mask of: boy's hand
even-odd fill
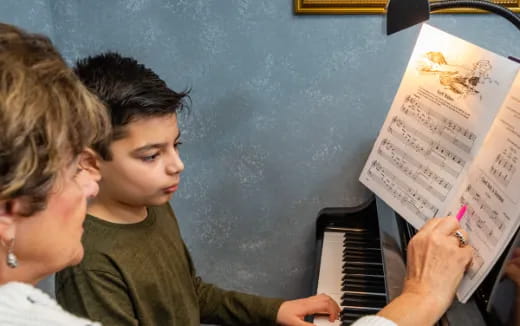
[[[325,314],[329,315],[329,320],[332,322],[338,318],[340,312],[340,308],[336,302],[329,296],[324,294],[318,294],[320,295],[312,296],[307,298],[288,301],[283,302],[278,311],[277,316],[277,324],[284,326],[297,326],[314,325],[303,321],[305,316],[315,314]]]

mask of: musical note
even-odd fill
[[[481,243],[487,247],[489,251],[497,244],[504,231],[505,225],[506,225],[504,220],[497,211],[491,208],[489,201],[494,200],[489,196],[485,196],[478,191],[475,187],[470,184],[466,188],[464,192],[459,199],[460,205],[467,205],[466,217],[462,221],[462,225],[469,233],[471,238],[478,237]],[[487,189],[490,181],[485,179],[485,175],[482,175],[479,180]]]
[[[510,184],[516,171],[516,165],[518,161],[517,150],[511,146],[506,148],[500,153],[496,157],[493,164],[490,168],[490,174],[501,184],[506,187]]]
[[[412,118],[421,124],[433,134],[438,134],[447,141],[453,144],[465,152],[470,153],[476,140],[476,135],[468,129],[463,127],[451,120],[447,118],[435,110],[428,108],[424,103],[414,96],[409,95],[405,99],[401,107],[401,111],[407,116]]]
[[[418,191],[408,186],[408,185],[382,166],[380,162],[374,160],[371,164],[367,174],[372,177],[375,181],[385,187],[387,191],[391,193],[393,197],[400,201],[403,205],[408,207],[410,210],[414,211],[417,216],[425,221],[430,218],[435,216],[439,209],[418,193]]]
[[[417,153],[421,154],[428,160],[437,165],[453,176],[458,178],[466,163],[466,161],[453,152],[442,146],[440,144],[413,127],[407,125],[403,120],[396,116],[394,116],[388,130],[390,134],[394,136]]]
[[[381,143],[378,149],[378,153],[386,160],[401,171],[406,175],[411,178],[418,184],[429,192],[441,201],[445,200],[447,195],[453,186],[452,184],[440,176],[428,167],[420,163],[395,145],[389,140],[385,138]]]

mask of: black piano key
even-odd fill
[[[347,235],[363,235],[370,234],[374,234],[376,233],[372,231],[367,229],[358,229],[354,230],[350,229],[352,230],[345,230],[344,234],[345,233]]]
[[[372,285],[377,286],[384,285],[384,281],[381,277],[381,279],[365,279],[355,278],[351,278],[347,276],[342,282],[342,287],[346,285],[347,284],[353,284],[368,285]]]
[[[371,232],[351,232],[347,231],[345,232],[344,233],[344,239],[350,239],[348,238],[359,239],[379,239],[379,235],[377,233]]]
[[[343,243],[345,244],[351,242],[364,242],[362,243],[369,242],[373,243],[372,242],[377,244],[380,243],[379,237],[371,236],[369,237],[346,237],[343,239]]]
[[[348,267],[346,266],[359,267],[369,266],[372,267],[382,267],[382,265],[383,265],[381,261],[371,262],[365,262],[351,261],[347,261],[343,264],[343,268]]]
[[[344,247],[355,246],[370,247],[379,248],[380,244],[380,240],[368,239],[361,240],[353,239],[346,239],[342,242]]]
[[[343,309],[340,314],[341,325],[350,325],[360,318],[366,315],[378,313],[377,312],[381,309],[377,308],[369,308],[357,306],[350,306]]]
[[[351,284],[347,284],[341,289],[344,291],[352,291],[364,293],[377,293],[384,294],[385,292],[385,288],[383,284],[383,286],[369,285]]]
[[[350,258],[353,261],[365,259],[366,261],[376,263],[382,263],[382,261],[381,257],[377,255],[368,254],[362,255],[364,254],[354,253],[355,254],[349,253],[345,253],[342,257],[342,261],[348,262]]]
[[[373,314],[378,312],[380,309],[376,307],[366,307],[355,305],[351,305],[353,306],[347,306],[343,307],[341,314],[341,315],[350,313],[353,314],[357,313],[361,316]]]
[[[380,255],[381,255],[381,250],[380,248],[366,247],[343,247],[342,252],[343,254],[347,253],[351,253],[356,254],[354,253],[361,254]]]
[[[341,287],[341,291],[345,293],[349,292],[356,293],[364,293],[367,291],[360,291],[359,289],[355,290],[347,286],[349,286],[349,285],[361,287],[369,286],[372,287],[376,287],[382,289],[386,289],[384,281],[380,282],[366,283],[356,283],[351,281],[347,281],[342,283]],[[383,294],[380,294],[384,296],[386,295],[386,291],[382,291],[381,293]]]
[[[350,298],[346,298],[340,301],[342,306],[349,305],[359,305],[375,307],[381,309],[386,306],[386,301],[366,300]]]
[[[344,254],[361,254],[370,255],[381,256],[381,251],[379,248],[365,247],[343,247],[342,252]],[[371,248],[373,249],[368,249]]]
[[[380,294],[372,293],[365,293],[356,291],[352,291],[346,290],[342,295],[342,299],[350,298],[354,300],[373,300],[374,302],[385,301],[386,301],[386,294],[384,293]]]
[[[346,249],[348,250],[344,250],[342,255],[344,259],[346,256],[353,257],[363,257],[378,258],[380,262],[384,260],[381,259],[381,253],[378,251],[368,251],[354,250],[350,250]]]
[[[371,234],[375,233],[367,229],[363,229],[359,228],[360,229],[349,229],[344,231],[345,234]]]
[[[378,281],[383,281],[384,277],[383,275],[367,275],[349,274],[345,274],[343,278],[342,277],[343,281],[348,280],[357,280]]]
[[[351,319],[356,320],[364,316],[362,313],[356,312],[341,312],[340,315],[340,320]]]
[[[365,306],[377,307],[381,308],[386,305],[386,296],[381,296],[370,294],[355,293],[351,292],[347,292],[342,295],[341,301],[341,305],[344,306],[358,305]]]
[[[358,277],[365,276],[380,277],[384,277],[384,273],[381,267],[365,266],[350,266],[346,265],[342,270],[343,275],[350,275]],[[343,280],[346,278],[344,277],[341,279]]]
[[[372,233],[356,233],[346,232],[344,235],[344,239],[368,239],[375,238],[378,236]]]
[[[344,245],[343,249],[344,247],[343,251],[347,250],[363,252],[371,252],[369,251],[377,252],[381,252],[381,248],[379,247],[358,246],[351,246],[345,247]]]
[[[382,279],[384,279],[384,274],[372,274],[365,272],[354,272],[350,274],[349,273],[348,277],[352,276],[357,277],[362,277],[366,276],[375,277],[379,277]],[[345,275],[342,277],[342,281],[345,281],[347,277],[347,275]]]
[[[367,255],[353,254],[347,253],[349,254],[344,254],[342,260],[344,263],[353,262],[361,262],[378,263],[382,263],[381,257],[379,256],[380,257],[373,255]]]
[[[348,275],[346,274],[363,275],[384,275],[383,269],[382,265],[351,265],[347,263],[345,263],[342,268],[343,274]]]

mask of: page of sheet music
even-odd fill
[[[461,221],[461,225],[469,234],[471,245],[475,248],[475,252],[472,265],[463,280],[457,294],[460,301],[466,302],[493,266],[506,246],[512,238],[520,223],[520,77],[520,73],[513,86],[488,134],[480,151],[469,169],[469,173],[464,178],[460,188],[448,210],[448,215],[456,213],[460,206],[464,204],[468,206],[465,216]]]
[[[382,128],[360,177],[360,181],[364,184],[415,227],[419,228],[431,217],[443,215],[469,165],[477,153],[516,74],[516,64],[507,59],[425,24],[422,28],[402,81]]]

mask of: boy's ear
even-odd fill
[[[23,215],[24,207],[24,202],[23,198],[15,198],[17,199],[0,200],[0,239],[2,244],[8,243],[15,237],[16,225],[15,221],[19,217]]]
[[[98,182],[101,178],[100,166],[101,164],[101,157],[95,151],[90,148],[85,148],[81,154],[80,152],[78,163],[80,168],[85,171],[89,173]]]

